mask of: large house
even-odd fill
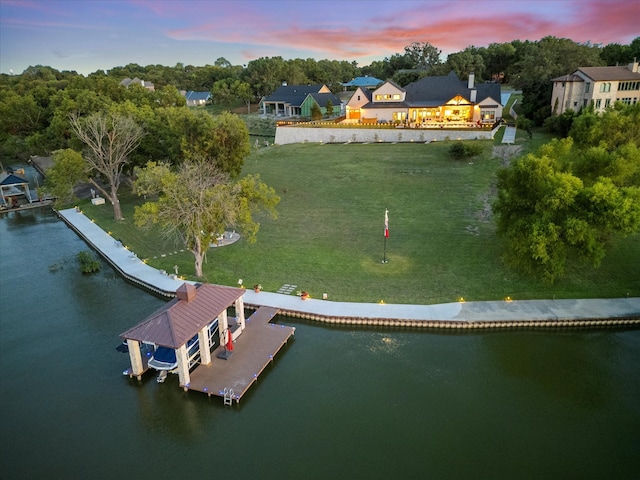
[[[568,110],[577,111],[592,104],[596,111],[601,111],[618,101],[629,105],[637,103],[640,99],[640,75],[638,62],[635,61],[627,66],[589,67],[582,67],[570,74],[552,79],[553,85],[551,104],[553,114],[561,114]]]
[[[331,91],[326,85],[288,85],[284,83],[272,94],[261,99],[259,106],[261,114],[289,117],[295,116],[304,117],[311,117],[311,109],[314,103],[318,105],[323,115],[327,115],[327,106],[330,101],[335,114],[340,114],[342,105],[340,99],[335,95]]]
[[[483,83],[476,85],[474,74],[470,72],[468,82],[461,81],[454,71],[445,76],[427,76],[402,88],[389,80],[372,92],[359,87],[346,105],[346,121],[363,123],[396,122],[415,125],[451,122],[484,124],[493,123],[502,118],[501,88],[499,83]]]

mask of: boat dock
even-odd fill
[[[226,404],[237,403],[264,370],[273,360],[275,356],[288,341],[295,331],[295,327],[270,323],[271,319],[278,313],[278,308],[260,307],[246,320],[246,327],[242,335],[236,340],[233,351],[225,356],[225,346],[220,346],[212,353],[210,365],[198,365],[190,374],[190,383],[182,387],[186,390],[194,390],[211,395],[223,397]]]

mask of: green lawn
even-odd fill
[[[490,158],[493,142],[486,142],[485,155],[472,161],[452,162],[447,153],[451,142],[427,144],[403,144],[333,145],[305,144],[267,147],[254,151],[245,163],[245,173],[259,174],[281,197],[278,220],[260,218],[261,226],[257,243],[251,245],[242,240],[230,246],[209,249],[205,269],[207,282],[235,285],[241,277],[246,287],[260,282],[266,291],[275,291],[284,284],[293,284],[317,298],[326,292],[330,300],[343,301],[428,304],[455,301],[461,296],[466,300],[561,298],[640,296],[640,276],[634,266],[640,265],[640,235],[614,240],[612,248],[599,270],[578,266],[570,268],[566,279],[552,286],[522,276],[506,268],[500,260],[504,242],[496,236],[494,223],[486,206],[493,200],[495,173],[502,160]],[[131,224],[133,203],[139,201],[123,192],[125,220],[115,225],[110,207],[83,204],[84,211],[153,266],[170,272],[178,265],[180,273],[193,280],[193,257],[164,239],[159,231],[141,232]],[[389,208],[390,234],[386,250],[387,264],[382,264],[384,241],[384,209]]]

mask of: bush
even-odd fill
[[[449,155],[455,160],[460,160],[471,157],[479,155],[482,153],[484,148],[482,144],[478,143],[471,143],[455,142],[449,149]]]
[[[82,273],[93,273],[99,271],[101,267],[101,265],[99,261],[94,255],[91,251],[83,251],[78,253],[77,258],[79,262]]]
[[[449,149],[449,155],[455,160],[460,160],[464,158],[466,153],[465,150],[465,146],[464,144],[460,142],[455,142]]]

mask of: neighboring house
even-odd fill
[[[360,120],[362,116],[361,113],[361,107],[371,102],[372,98],[372,92],[364,87],[358,87],[353,94],[349,100],[346,106],[346,120]]]
[[[446,76],[427,76],[402,88],[393,82],[386,82],[371,93],[371,100],[363,105],[363,97],[366,91],[361,88],[357,90],[346,105],[346,118],[352,120],[358,119],[364,123],[372,122],[399,122],[417,125],[435,122],[486,123],[493,123],[502,118],[501,85],[496,83],[484,83],[475,85],[475,76],[471,72],[467,82],[461,81],[454,71]]]
[[[318,105],[323,115],[326,115],[329,100],[333,106],[333,114],[340,114],[342,111],[342,105],[340,99],[330,91],[326,85],[296,85],[288,86],[286,83],[281,86],[272,94],[261,99],[259,109],[262,114],[289,117],[295,116],[306,117],[311,117],[311,108],[314,103]]]
[[[619,101],[628,105],[637,103],[640,99],[640,75],[638,62],[635,61],[627,66],[591,67],[582,67],[570,74],[552,79],[553,85],[551,104],[552,114],[561,114],[568,110],[578,111],[582,108],[593,105],[596,111],[601,111]]]
[[[147,89],[151,91],[155,91],[155,88],[153,83],[139,79],[138,77],[134,78],[135,79],[127,78],[123,79],[120,83],[121,86],[127,87],[132,84],[138,84]]]
[[[187,106],[195,106],[206,105],[211,99],[211,92],[181,91],[181,94],[186,98],[186,102]]]
[[[374,89],[384,82],[374,77],[365,76],[363,77],[357,77],[351,80],[350,82],[342,83],[343,87],[347,90],[347,88],[355,88]]]

